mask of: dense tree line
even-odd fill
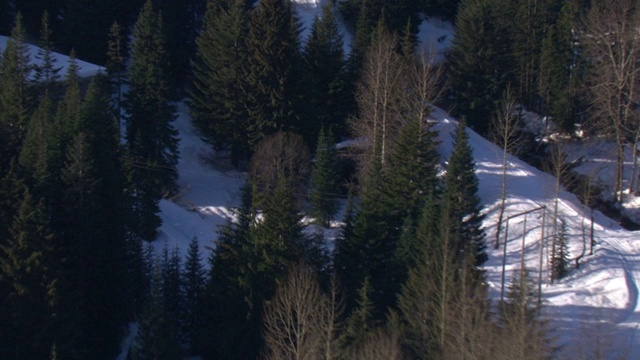
[[[114,358],[128,321],[137,321],[138,330],[130,356],[139,359],[199,355],[205,358],[287,358],[305,354],[311,358],[548,358],[552,348],[524,267],[513,281],[507,300],[492,307],[487,298],[487,286],[482,267],[487,258],[475,165],[465,125],[484,132],[506,88],[513,89],[519,103],[552,116],[560,130],[568,131],[585,116],[585,95],[578,90],[590,75],[577,29],[585,5],[578,1],[478,0],[446,1],[330,1],[313,23],[307,42],[300,43],[300,25],[290,0],[259,0],[168,1],[76,2],[2,1],[0,16],[15,15],[15,23],[0,65],[0,358]],[[164,249],[159,258],[145,242],[154,240],[160,223],[159,201],[177,192],[178,134],[172,123],[176,116],[172,101],[186,96],[195,127],[213,147],[249,173],[234,220],[220,228],[205,270],[197,238],[192,241],[184,260],[177,249]],[[420,12],[456,19],[457,34],[446,65],[436,66],[414,52]],[[330,249],[320,235],[303,231],[303,216],[311,215],[319,226],[332,227],[344,178],[337,170],[336,140],[349,136],[362,140],[348,151],[355,168],[341,235]],[[452,134],[454,149],[446,161],[437,153],[437,134],[426,119],[434,102],[452,102],[463,119]],[[73,48],[80,57],[107,64],[108,73],[80,80],[73,58],[66,74],[60,74],[51,51]],[[567,264],[566,233],[560,231],[553,276],[562,277]],[[354,33],[353,48],[346,56],[336,18],[341,15],[349,21]],[[25,39],[38,36],[42,66],[30,68]]]

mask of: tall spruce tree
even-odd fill
[[[485,237],[482,221],[484,217],[481,213],[480,199],[478,195],[478,179],[475,173],[475,162],[472,149],[469,144],[469,138],[466,132],[466,124],[463,120],[458,125],[455,135],[454,148],[449,160],[444,180],[444,185],[442,199],[442,218],[443,234],[447,243],[452,249],[457,266],[465,273],[465,269],[470,270],[471,281],[482,281],[480,266],[487,260]]]
[[[244,40],[248,31],[247,22],[249,8],[244,0],[233,0],[221,2],[209,1],[200,34],[196,40],[197,50],[192,66],[193,72],[193,81],[189,90],[190,96],[189,106],[194,125],[208,142],[212,143],[216,150],[230,150],[232,163],[237,166],[241,159],[248,159],[250,152],[250,146],[247,134],[247,116],[244,103],[243,80],[241,76],[241,67],[246,57],[244,49]]]
[[[125,107],[128,112],[126,138],[131,164],[130,182],[133,189],[134,209],[140,225],[138,232],[143,238],[150,240],[154,238],[156,229],[160,224],[158,202],[161,198],[176,191],[178,152],[177,131],[172,124],[175,118],[175,108],[169,103],[170,91],[167,76],[169,69],[164,47],[162,18],[154,9],[151,1],[147,1],[141,11],[134,29],[134,42],[132,46],[129,73],[130,88],[126,95]]]
[[[545,107],[545,112],[553,118],[559,131],[568,132],[573,131],[573,126],[576,121],[576,117],[580,110],[578,90],[583,79],[584,69],[582,52],[575,38],[577,20],[579,9],[576,1],[565,1],[558,22],[548,28],[542,44],[540,66],[540,95]]]
[[[489,0],[463,0],[456,21],[457,31],[448,57],[449,63],[449,78],[451,90],[456,102],[456,114],[465,117],[472,128],[482,134],[487,131],[491,112],[494,108],[494,102],[500,99],[506,86],[513,80],[513,60],[511,56],[510,39],[505,37],[510,33],[506,27],[505,19],[509,19],[509,10],[511,1],[501,2]]]
[[[57,290],[59,260],[53,232],[50,228],[44,202],[34,199],[28,190],[25,190],[18,213],[12,225],[8,242],[0,247],[0,280],[10,288],[8,297],[3,300],[11,314],[10,330],[4,333],[9,337],[1,340],[3,353],[9,358],[44,358],[48,357],[55,332],[52,309],[57,303]]]
[[[49,13],[45,10],[42,16],[40,32],[39,47],[36,58],[39,62],[39,64],[35,66],[35,80],[39,85],[40,91],[46,91],[55,98],[57,97],[57,92],[55,88],[59,77],[58,73],[62,67],[56,67],[56,60],[53,54],[53,49],[52,32],[49,23]]]
[[[318,133],[322,127],[331,128],[339,134],[345,133],[345,120],[351,107],[346,101],[348,100],[347,91],[346,63],[344,58],[343,41],[334,12],[333,4],[329,2],[323,7],[321,17],[316,17],[311,28],[311,33],[304,48],[303,57],[305,91],[307,92],[304,112],[305,120],[302,130],[308,143],[312,144],[318,137]]]
[[[184,332],[186,340],[189,345],[189,349],[192,355],[196,355],[202,350],[199,342],[204,332],[205,323],[204,321],[204,309],[205,305],[204,300],[205,272],[204,268],[202,264],[201,253],[199,247],[198,238],[194,236],[189,244],[188,252],[185,261],[185,268],[182,277],[182,282],[184,286]]]
[[[167,313],[164,301],[164,286],[162,270],[162,264],[154,264],[153,270],[151,291],[140,320],[139,328],[132,351],[132,358],[136,360],[157,359],[167,360],[179,358],[181,353],[180,344],[176,339],[176,334],[178,330],[178,325],[173,322],[171,316]]]
[[[253,147],[266,136],[280,130],[300,129],[299,116],[296,112],[299,108],[299,103],[300,47],[298,38],[299,30],[299,23],[294,14],[290,0],[260,0],[251,14],[249,28],[245,41],[247,57],[243,63],[241,75],[245,81],[241,95],[245,97],[248,114],[248,123],[246,128],[249,144]]]
[[[32,69],[30,63],[30,58],[27,46],[25,42],[25,31],[22,25],[22,15],[18,13],[15,20],[15,24],[11,32],[11,36],[8,40],[0,61],[0,155],[0,169],[7,169],[10,161],[18,156],[26,131],[30,102],[29,79]]]
[[[334,215],[337,211],[337,194],[339,186],[338,180],[339,176],[336,170],[336,164],[337,158],[335,152],[333,139],[331,130],[326,131],[322,127],[318,138],[316,154],[311,175],[309,195],[309,202],[312,208],[312,214],[318,223],[329,228]]]

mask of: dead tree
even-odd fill
[[[592,124],[597,133],[609,135],[616,141],[616,163],[614,189],[615,200],[620,201],[624,180],[624,146],[631,142],[635,149],[638,138],[635,131],[638,124],[637,114],[635,107],[639,100],[638,84],[640,73],[640,39],[637,35],[640,16],[640,9],[633,0],[601,1],[595,1],[587,18],[584,22],[585,31],[582,37],[592,64],[589,86],[592,109]]]
[[[501,190],[501,195],[498,216],[498,221],[496,227],[495,244],[495,248],[498,249],[500,236],[505,209],[507,188],[508,155],[515,150],[521,140],[521,133],[519,128],[520,116],[514,112],[516,103],[515,97],[510,87],[508,87],[498,105],[495,113],[493,114],[490,127],[491,136],[494,143],[500,147],[501,153],[501,171],[502,175]]]

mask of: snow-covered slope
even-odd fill
[[[94,76],[101,71],[106,71],[103,67],[80,60],[76,60],[78,67],[78,72],[80,77],[87,77]],[[53,56],[56,62],[55,67],[60,69],[59,74],[62,78],[67,71],[69,64],[69,56],[54,52]],[[28,44],[29,54],[32,65],[41,65],[41,60],[36,58],[39,48],[36,46]],[[0,36],[0,53],[2,53],[6,47],[8,37],[4,36]]]
[[[510,157],[508,175],[508,197],[505,217],[544,206],[548,208],[544,231],[544,241],[541,241],[543,220],[541,211],[513,218],[509,222],[505,268],[507,284],[520,268],[524,236],[524,261],[530,277],[537,286],[539,275],[542,280],[541,286],[544,309],[543,314],[549,321],[558,345],[563,346],[561,358],[575,358],[581,351],[590,354],[601,352],[612,358],[640,359],[640,333],[636,332],[640,319],[640,308],[638,302],[638,280],[640,276],[640,234],[621,229],[615,222],[596,211],[594,218],[594,236],[597,244],[592,256],[586,256],[581,259],[579,268],[575,269],[575,259],[583,252],[583,240],[587,245],[586,254],[588,254],[590,219],[589,209],[570,193],[561,192],[558,205],[559,216],[566,222],[572,263],[572,269],[567,277],[553,284],[549,282],[548,262],[552,229],[551,211],[554,205],[554,178],[534,168],[514,157]],[[475,156],[481,196],[484,207],[489,259],[486,266],[491,298],[498,300],[501,296],[502,271],[504,256],[504,230],[500,236],[500,249],[494,249],[494,244],[501,186],[500,149],[472,131],[467,129]],[[445,159],[451,153],[451,139],[449,135],[458,123],[440,109],[433,113],[442,143],[440,151]],[[542,273],[539,272],[541,243],[545,243],[542,249]]]
[[[636,279],[640,279],[640,242],[636,233],[624,230],[610,219],[596,211],[594,229],[596,244],[594,255],[582,258],[579,269],[572,268],[567,277],[553,284],[548,281],[547,261],[549,253],[551,235],[551,215],[547,212],[541,279],[543,314],[549,321],[558,345],[563,347],[561,358],[575,357],[578,351],[589,353],[600,351],[614,358],[640,358],[640,333],[636,331],[640,320],[640,308],[638,304],[638,283]],[[199,139],[189,122],[186,106],[180,105],[180,116],[176,124],[180,132],[181,142],[180,178],[181,194],[174,202],[162,201],[162,224],[159,240],[154,243],[160,249],[166,242],[170,248],[177,245],[184,251],[189,240],[197,235],[206,255],[216,236],[216,228],[231,216],[230,209],[239,203],[238,190],[245,179],[244,175],[231,170],[221,172],[202,160],[209,147]],[[486,233],[490,258],[486,266],[491,299],[500,300],[503,259],[504,231],[500,239],[501,248],[493,249],[500,190],[500,150],[492,144],[472,131],[468,130],[477,165],[481,198],[484,205]],[[509,157],[507,217],[545,205],[552,210],[554,195],[554,178],[513,157]],[[525,216],[510,219],[505,266],[507,284],[520,268],[523,233],[524,233],[525,263],[531,278],[537,286],[542,225],[542,212],[535,212],[526,216],[526,233],[524,229]],[[561,192],[559,202],[559,214],[566,221],[572,262],[583,251],[583,228],[589,229],[589,210],[572,194]],[[458,122],[437,108],[430,119],[435,121],[441,143],[440,150],[443,159],[448,158],[452,148],[450,136]]]

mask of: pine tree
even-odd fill
[[[344,327],[339,340],[342,352],[348,354],[350,350],[359,346],[365,339],[368,334],[375,325],[373,315],[373,305],[370,299],[370,295],[371,289],[369,279],[366,278],[357,292],[356,306],[351,312],[345,322]]]
[[[343,43],[337,21],[333,12],[333,4],[329,2],[323,7],[321,17],[316,17],[312,25],[310,35],[303,52],[304,80],[306,93],[305,98],[304,112],[305,120],[303,130],[307,141],[310,145],[318,138],[318,134],[321,128],[330,128],[339,133],[345,133],[345,120],[351,107],[347,102],[346,63],[344,57]]]
[[[107,64],[107,72],[111,82],[111,84],[115,91],[114,107],[118,125],[118,130],[120,131],[123,107],[122,100],[122,88],[126,80],[126,65],[125,67],[126,45],[124,42],[122,30],[118,22],[114,22],[111,26],[109,31],[109,35],[107,55],[108,59]]]
[[[481,272],[480,267],[487,259],[484,229],[482,229],[482,222],[484,217],[481,213],[480,199],[478,195],[478,179],[475,173],[475,162],[466,129],[466,125],[464,121],[458,124],[455,136],[454,149],[450,157],[444,181],[444,186],[442,198],[443,223],[445,240],[453,250],[456,263],[460,269],[471,269],[472,281],[481,281]]]
[[[173,335],[174,339],[167,339],[178,344],[183,344],[182,320],[183,306],[184,300],[183,285],[181,275],[181,259],[179,254],[179,250],[177,247],[172,250],[170,255],[165,244],[161,266],[162,266],[162,287],[164,311],[167,317],[169,322],[175,326],[175,330]]]
[[[20,153],[19,164],[24,170],[26,174],[25,178],[27,185],[39,192],[46,188],[45,183],[50,180],[50,169],[47,162],[50,160],[51,137],[51,133],[53,125],[53,106],[51,100],[45,93],[40,99],[37,108],[31,117],[28,130]]]
[[[243,80],[240,74],[242,64],[245,60],[244,39],[248,30],[247,25],[248,7],[245,0],[228,1],[228,6],[209,1],[200,34],[196,40],[197,50],[192,66],[193,70],[193,82],[189,91],[190,95],[189,107],[194,125],[208,142],[212,143],[216,150],[230,150],[232,163],[237,167],[240,160],[248,159],[250,152],[250,146],[246,131],[247,125],[243,91]]]
[[[577,13],[577,5],[575,1],[568,1],[563,5],[559,21],[548,28],[542,44],[540,66],[540,95],[544,103],[546,112],[552,116],[559,130],[565,132],[572,131],[579,108],[577,96],[577,88],[581,82],[583,69],[581,52],[574,38]]]
[[[36,58],[41,63],[35,66],[35,81],[39,84],[40,92],[47,92],[56,99],[57,95],[56,87],[59,76],[58,73],[62,67],[56,67],[56,60],[52,53],[53,51],[52,32],[49,23],[49,13],[45,10],[42,16],[40,34],[39,48],[36,57]]]
[[[10,292],[5,300],[11,312],[11,331],[7,333],[10,337],[1,341],[9,348],[7,353],[20,358],[45,358],[49,355],[53,334],[52,306],[56,304],[58,275],[56,271],[59,267],[59,261],[52,230],[50,229],[43,202],[34,200],[29,191],[25,190],[20,208],[12,226],[9,241],[0,248],[0,281],[10,286]]]
[[[246,106],[248,113],[248,123],[246,128],[249,143],[253,148],[266,136],[280,130],[300,129],[299,116],[296,112],[300,105],[298,80],[300,72],[300,57],[298,36],[299,30],[298,20],[295,18],[290,0],[260,0],[257,6],[251,13],[250,22],[245,44],[248,57],[243,63],[241,75],[245,81],[241,95],[246,97]]]
[[[30,91],[28,80],[31,74],[30,58],[27,46],[25,42],[25,32],[22,26],[22,15],[18,13],[15,20],[15,24],[11,32],[11,36],[3,52],[0,63],[0,147],[0,155],[0,169],[7,169],[10,161],[18,156],[26,131],[30,100],[29,95]]]
[[[339,186],[338,181],[338,175],[335,168],[337,160],[330,129],[326,135],[324,128],[321,128],[315,158],[311,175],[311,180],[309,196],[309,201],[312,208],[312,214],[322,226],[330,227],[332,219],[337,210],[336,193]]]
[[[463,0],[456,20],[457,30],[448,59],[450,67],[449,78],[451,90],[457,104],[456,114],[465,117],[471,127],[479,133],[485,133],[488,127],[491,112],[494,108],[494,104],[502,95],[506,86],[512,81],[514,63],[511,57],[510,39],[504,37],[511,33],[506,29],[505,19],[509,19],[511,1],[501,2],[496,2],[488,0]]]
[[[164,301],[163,289],[164,285],[161,264],[155,264],[153,274],[151,292],[144,310],[142,314],[132,354],[132,358],[136,360],[156,359],[171,360],[180,358],[180,343],[176,341],[176,334],[179,326],[173,322],[170,314],[167,313]]]
[[[440,221],[440,210],[436,198],[432,195],[424,204],[420,218],[414,232],[404,237],[399,246],[398,258],[406,268],[406,274],[398,300],[398,309],[401,317],[404,330],[404,336],[406,344],[416,358],[425,359],[432,357],[440,351],[440,335],[446,321],[444,316],[453,298],[453,293],[451,255],[448,248],[441,238]]]
[[[184,285],[184,331],[186,339],[189,344],[189,348],[192,354],[197,354],[201,349],[199,348],[205,324],[203,320],[204,312],[204,303],[203,301],[205,281],[205,271],[201,262],[201,258],[198,241],[198,238],[194,236],[190,243],[185,263],[182,282]]]
[[[148,1],[141,11],[134,30],[134,41],[131,52],[131,65],[129,70],[130,88],[126,96],[125,107],[128,113],[126,137],[129,153],[132,163],[130,175],[134,198],[134,209],[140,225],[138,232],[144,239],[150,240],[154,238],[156,229],[161,221],[157,215],[159,199],[176,191],[178,152],[177,130],[171,125],[175,118],[174,107],[169,103],[170,91],[167,77],[168,68],[164,47],[162,20],[159,14],[154,11],[151,1]]]
[[[555,252],[552,256],[552,276],[554,280],[558,280],[563,278],[568,272],[570,264],[570,254],[568,248],[568,240],[569,242],[567,226],[565,220],[561,218],[560,221],[560,230],[557,236],[558,236],[555,246]]]

